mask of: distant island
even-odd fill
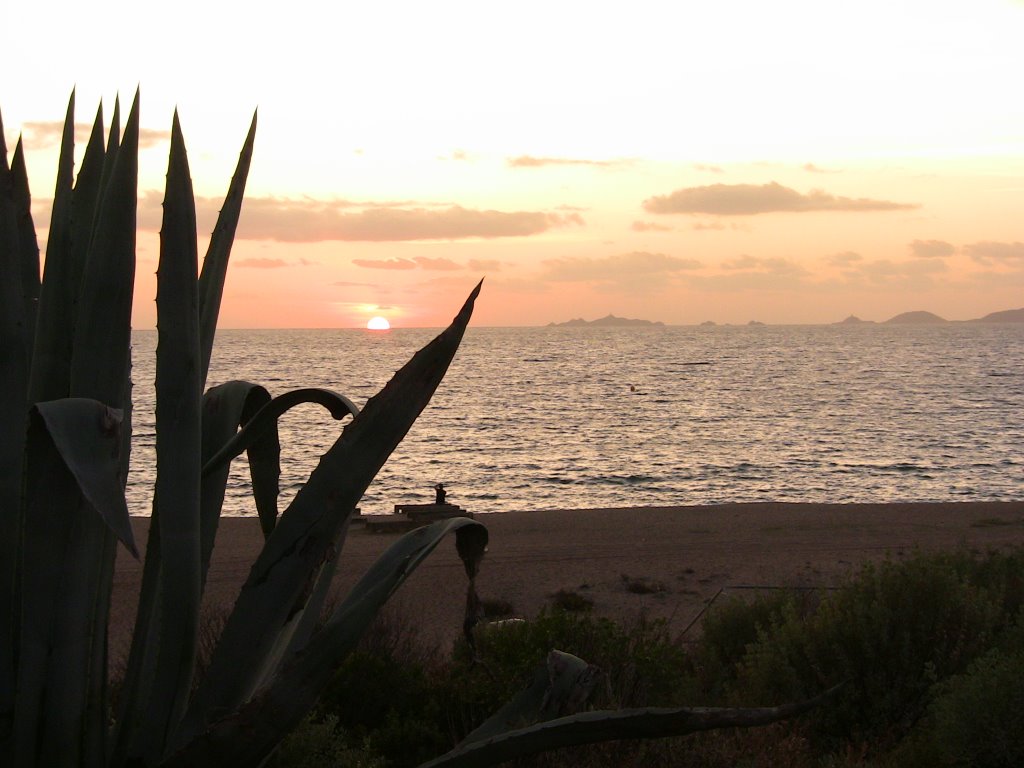
[[[913,324],[917,325],[924,324],[935,324],[948,322],[943,318],[930,312],[924,311],[912,311],[899,314],[884,322],[888,324]]]
[[[992,323],[1024,323],[1024,308],[1007,310],[991,313],[981,318],[969,321],[969,322]]]
[[[841,321],[832,324],[835,325],[844,325],[867,324],[873,324],[874,321],[867,320],[863,320],[856,316],[851,314],[851,315]]]
[[[885,321],[884,324],[918,325],[929,325],[953,322],[986,323],[1024,323],[1024,308],[989,313],[983,317],[964,321],[950,321],[931,312],[925,311],[912,311],[899,314]],[[874,322],[863,320],[851,314],[844,320],[832,323],[834,325],[845,325],[870,324]]]
[[[639,327],[644,326],[648,327],[663,326],[663,322],[640,319],[621,318],[610,314],[605,317],[590,321],[579,318],[560,323],[550,322],[547,327]]]

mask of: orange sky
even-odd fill
[[[1018,81],[1024,69],[1024,3],[1005,0],[963,2],[640,2],[604,8],[576,2],[496,4],[463,2],[350,4],[298,2],[239,15],[190,0],[170,6],[121,2],[89,7],[44,1],[4,10],[9,41],[0,51],[0,101],[9,147],[24,134],[40,238],[44,236],[56,160],[56,133],[71,87],[77,86],[79,122],[88,123],[101,99],[109,116],[116,91],[127,100],[140,84],[146,145],[140,160],[140,234],[136,326],[152,327],[160,200],[171,114],[178,105],[189,149],[203,232],[211,228],[253,109],[260,108],[256,150],[222,313],[224,327],[347,327],[382,314],[396,327],[445,324],[477,279],[487,277],[476,325],[531,325],[611,314],[670,322],[833,322],[852,313],[876,321],[916,308],[960,320],[1024,305],[1024,112]]]

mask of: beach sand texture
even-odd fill
[[[834,587],[869,561],[903,558],[916,552],[966,547],[981,552],[1024,544],[1024,502],[971,502],[963,503],[828,504],[760,503],[695,506],[512,512],[477,516],[489,528],[490,544],[477,581],[480,598],[508,601],[520,616],[534,616],[558,590],[573,590],[593,601],[593,613],[630,621],[642,614],[667,619],[674,633],[682,633],[721,590],[739,592],[741,587]],[[450,536],[394,595],[389,606],[420,630],[423,641],[447,646],[461,631],[466,579]],[[261,546],[262,536],[256,518],[222,519],[207,584],[206,607],[231,606]],[[127,653],[142,567],[122,549],[118,553],[111,621],[111,659],[115,663]],[[396,537],[354,528],[345,543],[335,589],[343,593]],[[144,546],[149,518],[133,518],[137,543]],[[627,579],[663,587],[662,592],[630,591]]]

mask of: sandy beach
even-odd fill
[[[480,597],[510,602],[519,616],[533,616],[559,590],[573,590],[593,601],[595,613],[629,620],[641,614],[667,619],[676,634],[687,628],[716,595],[749,587],[835,586],[867,562],[956,547],[984,551],[1024,544],[1024,502],[961,503],[827,504],[763,503],[703,506],[527,511],[477,516],[490,532],[490,543],[478,581]],[[393,597],[390,606],[419,628],[425,641],[447,645],[460,632],[466,580],[452,539],[443,543]],[[221,522],[206,594],[206,605],[230,607],[263,541],[257,519],[227,517]],[[142,566],[122,549],[118,554],[111,622],[111,657],[114,662],[127,651]],[[353,528],[345,544],[335,589],[343,592],[396,537]],[[133,523],[140,547],[145,544],[149,518],[134,518]],[[629,589],[639,580],[658,591]]]

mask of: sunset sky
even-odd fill
[[[39,239],[44,247],[62,114],[75,87],[82,138],[101,100],[108,119],[118,92],[126,106],[140,86],[144,148],[141,154],[136,327],[152,327],[161,196],[172,113],[180,109],[204,233],[211,229],[254,109],[260,110],[255,152],[221,318],[223,327],[364,327],[371,316],[385,316],[395,326],[442,326],[479,278],[487,278],[474,325],[531,325],[612,314],[676,323],[831,323],[851,314],[880,321],[906,310],[928,310],[953,320],[1024,306],[1024,3],[1009,0],[620,2],[293,2],[281,4],[106,2],[36,2],[3,5],[0,102],[9,149],[24,134]]]

